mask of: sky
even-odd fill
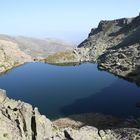
[[[125,17],[130,17],[137,16],[140,11],[140,0],[0,0],[0,34],[5,34],[17,36],[18,35],[33,37],[44,38],[55,38],[65,40],[70,42],[79,43],[88,36],[88,34],[93,27],[97,27],[100,20],[108,20]]]

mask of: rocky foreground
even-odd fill
[[[97,28],[92,29],[87,39],[82,42],[77,48],[69,51],[63,52],[58,52],[56,54],[48,56],[49,52],[54,53],[56,52],[54,48],[50,49],[44,49],[44,45],[46,46],[46,41],[42,40],[38,40],[30,38],[20,37],[16,38],[0,35],[0,73],[4,72],[14,67],[30,61],[38,60],[39,61],[43,59],[44,62],[56,64],[70,63],[93,62],[97,62],[100,69],[106,70],[114,74],[133,81],[140,85],[140,15],[134,18],[126,18],[108,21],[101,21]],[[52,122],[43,115],[40,114],[37,108],[33,108],[30,104],[25,103],[21,101],[16,101],[8,98],[4,90],[0,90],[0,140],[140,140],[140,134],[139,125],[119,125],[107,127],[111,125],[108,124],[104,127],[99,127],[94,123],[90,127],[87,122],[87,124],[83,124],[83,122],[78,122],[69,118],[62,119]],[[90,117],[90,122],[92,119],[96,120],[97,117]],[[51,43],[53,47],[55,44],[56,43]],[[58,51],[58,45],[57,43],[56,47]],[[60,47],[59,51],[64,49]],[[100,123],[103,118],[100,117]],[[121,124],[124,124],[124,121],[121,121]],[[106,120],[107,123],[111,121]],[[134,122],[140,122],[134,120]],[[110,116],[108,119],[111,120]],[[64,43],[58,44],[61,45]],[[115,121],[111,122],[111,124]]]
[[[42,114],[41,116],[37,108],[33,108],[30,104],[22,102],[23,101],[16,101],[12,99],[10,99],[6,96],[6,92],[4,90],[0,90],[0,140],[139,140],[140,138],[140,130],[136,128],[126,128],[106,129],[102,130],[94,127],[92,126],[84,126],[77,125],[83,123],[81,122],[77,122],[73,120],[69,119],[61,119],[54,122],[52,122]],[[73,128],[72,125],[66,126],[70,123],[81,127],[77,127]]]

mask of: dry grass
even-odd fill
[[[69,62],[75,59],[75,56],[73,52],[71,51],[68,51],[64,52],[60,52],[53,55],[48,56],[45,60],[45,62],[50,63],[56,63],[65,62]]]

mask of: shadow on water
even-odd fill
[[[93,114],[99,113],[104,114],[116,116],[126,118],[130,116],[140,117],[140,109],[136,107],[136,106],[140,100],[140,88],[133,84],[124,80],[117,78],[112,75],[105,72],[102,72],[97,69],[97,65],[87,64],[81,65],[77,67],[58,67],[50,65],[46,65],[42,63],[31,63],[13,70],[9,73],[0,77],[0,83],[1,87],[7,90],[9,98],[19,99],[23,101],[27,102],[35,106],[39,107],[41,114],[44,114],[51,119],[57,119],[63,117],[70,116],[73,120],[80,121],[89,125],[92,125],[92,122],[88,121],[87,123],[87,119],[83,119],[82,117],[73,117],[72,114],[84,114],[93,112]],[[101,121],[104,118],[97,116]],[[87,117],[91,120],[93,118]],[[111,118],[107,118],[108,120]]]
[[[62,66],[60,67],[66,66],[64,67],[69,66],[78,66],[84,63],[82,62],[77,62],[73,63],[75,62],[63,63],[56,63],[52,64],[54,63],[49,63],[45,62],[45,64],[47,64],[57,66]],[[86,62],[85,61],[85,63],[86,63]]]
[[[140,90],[138,87],[132,88],[137,85],[135,85],[131,83],[127,83],[125,80],[123,84],[118,82],[116,82],[111,85],[110,86],[103,89],[95,94],[92,95],[86,98],[82,98],[77,100],[71,104],[68,105],[62,108],[61,111],[65,116],[68,116],[72,114],[79,114],[86,113],[95,112],[107,115],[111,115],[122,118],[127,118],[131,116],[138,117],[140,116],[140,109],[136,107],[137,102],[140,100]],[[88,123],[84,119],[82,120],[78,118],[72,117],[75,121],[81,121],[84,123]],[[88,125],[92,125],[90,123],[90,121]],[[126,87],[125,85],[126,83]]]

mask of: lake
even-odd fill
[[[60,117],[64,117],[68,115],[83,113],[95,112],[113,115],[122,117],[135,116],[140,116],[140,108],[136,108],[136,103],[140,102],[140,88],[134,84],[119,78],[107,72],[98,70],[97,65],[95,64],[87,63],[76,66],[58,66],[41,63],[29,63],[13,69],[4,75],[0,75],[0,88],[5,89],[7,92],[8,97],[15,99],[19,99],[26,102],[31,103],[34,107],[38,107],[41,114],[44,114],[51,119],[55,119]]]

